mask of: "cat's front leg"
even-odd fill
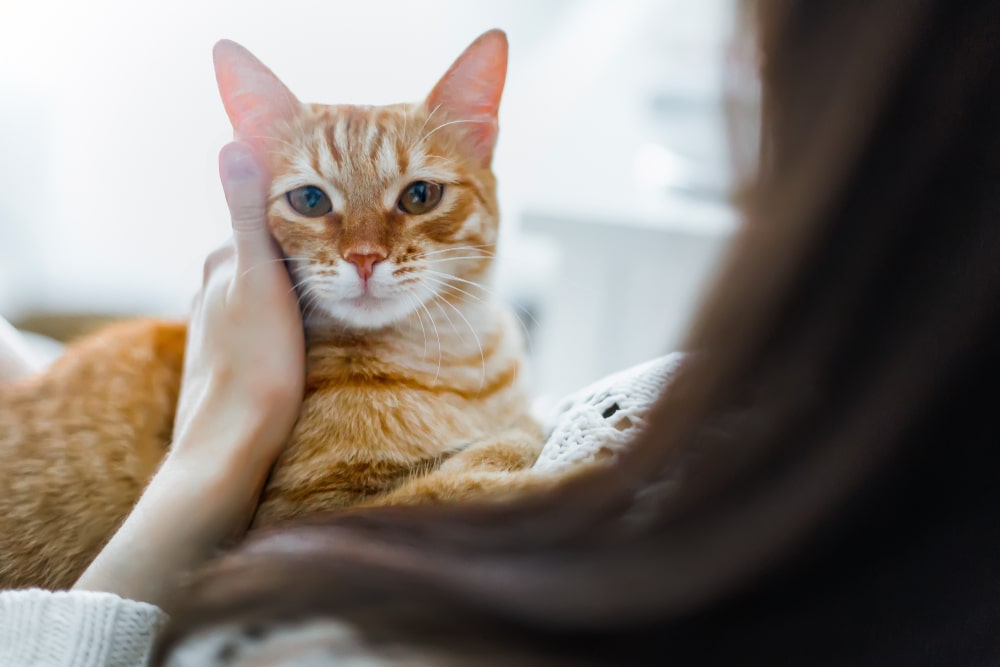
[[[450,458],[441,465],[439,469],[444,474],[462,472],[513,472],[530,468],[538,458],[544,444],[544,434],[541,426],[529,417],[522,417],[516,425],[494,436],[475,442]]]
[[[411,478],[392,490],[361,503],[367,506],[399,505],[505,499],[529,490],[551,486],[554,478],[535,474],[530,470],[544,445],[544,434],[540,426],[526,416],[515,426],[495,435],[472,444],[450,458],[433,471]]]

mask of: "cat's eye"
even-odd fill
[[[296,212],[306,217],[320,217],[329,213],[332,209],[332,204],[328,196],[319,188],[311,185],[297,188],[287,193],[286,197],[289,204]]]
[[[443,186],[439,184],[425,181],[417,181],[408,185],[401,194],[398,203],[399,209],[412,215],[420,215],[431,211],[440,203],[443,193]]]

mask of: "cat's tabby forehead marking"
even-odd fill
[[[269,158],[273,183],[268,223],[288,259],[305,305],[350,327],[379,328],[411,321],[430,304],[451,308],[467,287],[477,287],[492,259],[498,224],[494,179],[490,167],[497,134],[497,116],[506,74],[507,40],[501,31],[488,31],[468,46],[420,103],[375,107],[304,104],[261,62],[241,46],[223,40],[212,50],[220,93],[238,138],[257,144]]]
[[[382,326],[407,316],[430,298],[454,299],[460,294],[453,289],[441,295],[440,281],[450,275],[461,281],[481,279],[491,263],[498,223],[494,178],[489,168],[465,150],[464,137],[455,120],[421,104],[402,104],[380,107],[305,105],[302,113],[285,129],[272,154],[273,183],[269,222],[287,257],[296,258],[292,265],[296,281],[312,287],[317,310],[362,327]],[[377,268],[370,285],[371,293],[380,299],[381,316],[370,309],[361,317],[353,307],[335,303],[342,297],[357,298],[355,269],[348,260],[353,252],[381,256],[382,275]],[[399,197],[409,185],[420,180],[443,185],[440,203],[426,213],[412,216],[398,207]],[[307,185],[321,188],[332,201],[330,214],[310,219],[294,213],[283,194]]]
[[[311,117],[302,118],[298,142],[288,142],[277,152],[280,159],[272,192],[280,205],[280,194],[303,185],[319,185],[330,196],[334,210],[349,225],[352,217],[369,217],[378,212],[386,223],[401,222],[396,203],[404,188],[414,181],[428,181],[446,185],[447,194],[439,208],[416,219],[417,242],[422,232],[434,230],[433,240],[440,243],[451,239],[442,232],[447,226],[454,234],[475,211],[496,227],[493,179],[489,171],[462,157],[451,136],[437,133],[447,121],[431,125],[432,115],[413,105],[362,108],[349,106],[325,107],[313,105]],[[295,216],[293,222],[302,223],[301,219]]]
[[[488,208],[493,194],[493,174],[459,152],[454,137],[438,132],[450,123],[431,124],[433,114],[413,105],[366,108],[345,106],[327,107],[312,105],[309,116],[303,117],[274,152],[272,200],[277,202],[284,193],[304,185],[321,185],[330,197],[337,212],[343,213],[345,208],[372,207],[393,210],[403,187],[412,182],[422,180],[468,189]]]

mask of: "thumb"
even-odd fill
[[[224,146],[219,155],[219,165],[220,175],[230,213],[237,260],[237,270],[241,273],[260,263],[280,257],[266,225],[266,205],[268,190],[266,171],[256,153],[245,143],[235,141]]]

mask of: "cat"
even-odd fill
[[[530,468],[543,444],[541,428],[532,420],[521,374],[525,346],[517,321],[484,288],[493,262],[499,223],[492,157],[497,134],[497,112],[506,76],[507,39],[496,29],[482,35],[463,52],[423,102],[379,107],[303,104],[255,57],[234,42],[219,41],[213,53],[219,90],[237,138],[256,144],[267,157],[272,178],[267,223],[284,254],[303,306],[307,348],[306,387],[300,416],[267,482],[252,525],[257,529],[309,512],[359,505],[445,501],[515,491],[517,472]],[[169,446],[181,375],[186,331],[184,323],[139,319],[113,325],[68,347],[62,358],[40,375],[0,388],[0,588],[71,586],[132,508]]]

